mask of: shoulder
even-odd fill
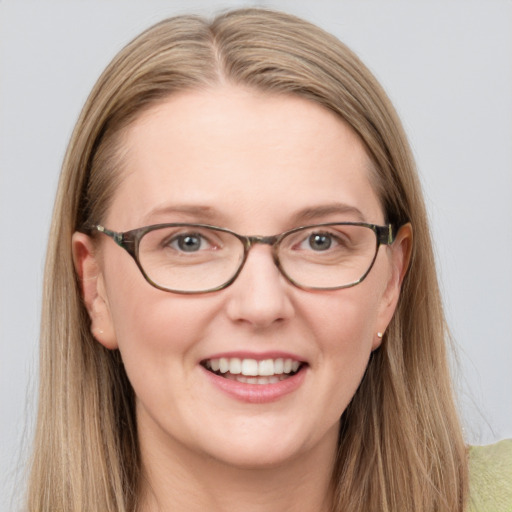
[[[470,494],[468,512],[512,512],[512,439],[501,441],[492,445],[471,447],[469,451],[470,477]]]

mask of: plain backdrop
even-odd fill
[[[52,205],[62,158],[73,126],[84,101],[98,75],[118,50],[141,30],[167,16],[187,12],[210,15],[228,7],[255,5],[277,8],[300,15],[334,33],[356,51],[384,85],[403,120],[416,157],[431,218],[445,307],[457,349],[458,363],[454,365],[460,407],[469,443],[489,443],[512,434],[512,1],[339,0],[244,2],[121,0],[54,1],[0,0],[0,483],[0,512],[15,510],[11,489],[19,490],[36,404],[38,331],[43,261]]]

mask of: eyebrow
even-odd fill
[[[304,208],[295,214],[293,218],[297,223],[316,221],[320,218],[335,215],[351,216],[357,221],[364,222],[366,221],[365,217],[361,211],[357,207],[343,203],[331,203],[333,204],[322,205]]]
[[[164,205],[162,206],[158,206],[150,210],[143,218],[144,221],[153,222],[152,219],[165,216],[176,215],[180,215],[188,217],[191,217],[196,220],[201,219],[201,221],[210,223],[219,222],[225,217],[217,210],[209,206],[199,205]]]

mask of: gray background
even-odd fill
[[[512,1],[335,0],[247,2],[92,0],[44,1],[0,0],[0,234],[0,511],[15,510],[11,489],[22,489],[23,463],[34,415],[37,378],[37,346],[43,260],[52,204],[61,160],[77,115],[96,78],[115,53],[141,30],[164,17],[183,12],[211,13],[227,7],[253,5],[274,7],[303,16],[337,35],[360,55],[387,90],[406,126],[421,174],[432,224],[446,310],[459,355],[455,375],[467,440],[471,443],[489,443],[512,434]]]

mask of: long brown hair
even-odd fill
[[[257,9],[243,9],[220,15],[211,22],[190,15],[167,19],[144,32],[121,51],[98,80],[81,113],[65,156],[53,217],[46,266],[42,322],[39,411],[27,508],[32,511],[136,511],[140,471],[133,393],[117,351],[108,351],[93,339],[72,260],[71,235],[89,220],[100,221],[107,211],[118,178],[125,130],[144,111],[178,90],[210,87],[223,81],[272,93],[294,94],[323,105],[344,119],[361,138],[373,163],[372,180],[388,220],[398,226],[410,221],[414,230],[412,257],[395,314],[380,348],[372,356],[364,380],[341,419],[340,439],[333,479],[336,511],[377,511],[462,512],[467,490],[466,452],[454,404],[446,353],[447,330],[443,313],[425,207],[410,148],[400,122],[384,91],[357,57],[337,39],[303,20],[281,13]]]

